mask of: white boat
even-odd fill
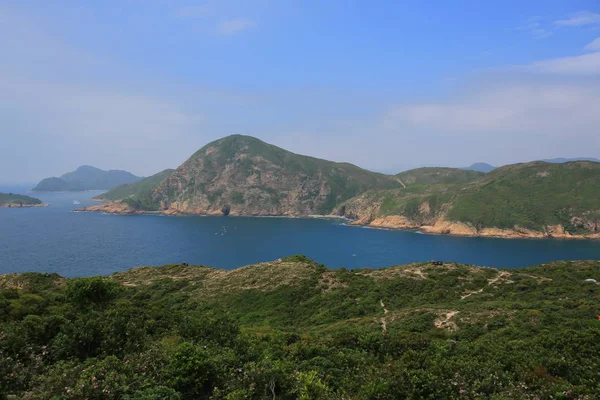
[[[76,200],[74,200],[73,203],[75,205],[79,205],[80,203],[80,201]]]

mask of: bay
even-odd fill
[[[171,217],[156,215],[117,216],[98,213],[72,212],[76,208],[94,203],[90,199],[100,192],[79,192],[75,193],[38,193],[32,194],[51,206],[44,208],[0,208],[0,273],[35,271],[40,272],[54,272],[67,277],[104,275],[142,265],[159,265],[184,262],[228,269],[297,254],[303,254],[331,268],[376,268],[419,261],[440,260],[494,267],[516,268],[558,260],[600,259],[600,241],[584,240],[472,238],[426,235],[408,231],[383,230],[344,225],[343,221],[327,219],[226,217],[205,216]],[[24,187],[0,188],[1,191],[26,192]]]

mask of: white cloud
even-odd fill
[[[231,19],[226,19],[219,22],[216,27],[216,33],[220,35],[227,36],[235,35],[244,31],[252,28],[256,26],[256,24],[253,20],[245,18],[235,18]]]
[[[555,25],[559,26],[568,27],[577,27],[581,26],[590,25],[600,24],[600,13],[594,13],[587,11],[583,11],[573,14],[567,19],[555,21]]]
[[[598,38],[596,39],[587,45],[586,45],[584,49],[587,51],[592,51],[592,52],[596,51],[600,51],[600,38]]]
[[[591,53],[577,56],[566,57],[535,62],[527,68],[538,72],[559,74],[576,75],[600,75],[600,52]]]
[[[556,83],[530,83],[514,81],[514,83],[480,87],[473,93],[463,98],[456,98],[444,103],[431,103],[395,106],[387,113],[385,122],[388,129],[400,126],[414,126],[443,131],[465,133],[471,132],[479,134],[490,133],[537,133],[550,134],[597,135],[597,127],[600,122],[600,88],[596,86],[578,86]]]

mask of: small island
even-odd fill
[[[44,203],[39,199],[29,196],[10,193],[0,193],[0,208],[11,208],[34,207],[44,207],[48,205]]]

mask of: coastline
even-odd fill
[[[371,221],[361,220],[355,220],[348,225],[368,227],[378,229],[403,230],[414,231],[424,234],[441,235],[461,237],[479,237],[511,239],[567,239],[590,240],[600,240],[600,233],[592,233],[585,235],[574,235],[566,232],[561,225],[550,225],[545,227],[545,231],[537,231],[516,226],[511,229],[506,229],[491,227],[486,227],[478,230],[474,227],[462,222],[450,221],[439,219],[432,225],[421,225],[413,223],[404,217],[400,216],[387,216],[389,217],[377,218]]]
[[[4,204],[0,204],[0,208],[28,208],[43,207],[47,207],[50,205],[46,203],[36,204],[24,204],[10,203],[6,203]]]
[[[414,231],[423,234],[441,235],[463,237],[481,237],[511,239],[559,239],[600,240],[600,233],[592,233],[585,235],[576,235],[566,232],[562,226],[558,225],[545,226],[545,231],[537,231],[516,226],[512,229],[506,229],[485,227],[479,230],[465,223],[439,219],[432,225],[419,225],[401,216],[389,216],[375,219],[370,221],[363,219],[353,220],[343,216],[334,215],[247,215],[231,213],[229,217],[283,218],[331,219],[344,221],[347,226],[359,226],[378,229]],[[223,216],[221,211],[189,213],[174,209],[159,211],[148,211],[135,209],[123,203],[103,202],[102,204],[80,208],[74,211],[81,212],[100,212],[113,215],[141,215],[188,216]]]

